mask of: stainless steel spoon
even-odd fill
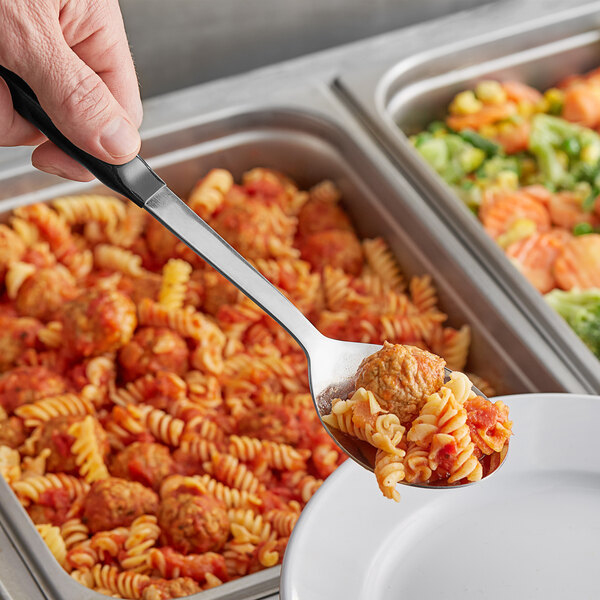
[[[310,387],[315,406],[320,417],[330,413],[332,399],[339,397],[345,399],[354,388],[354,377],[362,360],[380,349],[377,345],[338,341],[322,335],[298,309],[178,197],[166,185],[140,156],[123,165],[110,165],[79,149],[60,133],[43,110],[29,86],[16,75],[0,66],[0,76],[4,78],[11,92],[15,109],[25,118],[32,123],[60,148],[83,165],[108,187],[128,198],[147,211],[280,324],[301,346],[307,357]],[[340,431],[322,424],[342,450],[363,467],[370,470],[374,468],[375,448]],[[505,452],[499,461],[483,472],[488,475],[504,460]],[[443,487],[443,481],[433,484],[409,484],[421,487]],[[483,395],[475,388],[476,393]]]

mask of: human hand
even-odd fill
[[[138,131],[142,118],[142,107],[134,68],[117,0],[0,0],[0,63],[23,78],[35,92],[42,106],[61,132],[78,147],[109,163],[122,164],[132,159],[141,147]],[[41,170],[79,181],[90,181],[93,177],[87,170],[61,151],[14,111],[9,88],[0,77],[0,146],[36,145],[32,158],[33,165]]]

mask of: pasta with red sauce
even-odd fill
[[[194,593],[279,563],[300,511],[328,475],[346,458],[322,427],[310,398],[304,354],[288,334],[174,237],[146,215],[110,196],[81,196],[20,208],[0,230],[0,270],[7,290],[0,298],[0,470],[66,570],[81,584],[110,595],[148,600],[173,598]],[[340,202],[341,194],[331,181],[304,192],[280,172],[260,168],[246,173],[239,185],[224,169],[210,172],[194,189],[189,204],[261,271],[328,336],[355,341],[408,343],[447,357],[455,369],[464,367],[469,340],[468,326],[458,331],[447,325],[429,277],[406,278],[383,239],[360,241]],[[497,442],[503,415],[492,422],[476,407],[468,424],[483,454]],[[385,451],[393,449],[406,430],[396,414],[376,419],[374,438]],[[393,461],[380,465],[386,476]]]

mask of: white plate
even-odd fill
[[[373,475],[349,460],[328,479],[304,510],[288,545],[282,568],[281,600],[434,600],[595,599],[600,598],[600,397],[560,394],[507,396],[514,432],[506,462],[497,473],[481,483],[461,489],[426,490],[399,485],[402,501],[398,504],[382,497]]]

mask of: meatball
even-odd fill
[[[416,347],[386,343],[382,349],[363,360],[356,374],[356,388],[362,387],[375,394],[382,408],[397,415],[403,425],[409,426],[418,415],[428,395],[434,393],[442,386],[445,376],[445,362],[442,358]]]
[[[295,202],[299,193],[298,188],[291,179],[282,173],[273,169],[258,167],[243,174],[243,190],[249,196],[258,198],[264,203],[276,203],[288,214],[296,212]]]
[[[202,309],[213,316],[217,314],[221,306],[235,303],[240,299],[241,295],[237,288],[217,272],[211,269],[203,272],[204,294]]]
[[[16,417],[10,417],[7,419],[0,421],[0,446],[8,446],[11,448],[16,448],[24,442],[26,438],[25,428],[22,420]]]
[[[158,491],[160,484],[164,478],[175,473],[175,464],[167,447],[156,443],[142,442],[134,442],[117,454],[111,466],[111,472],[114,476],[139,482]]]
[[[73,299],[78,293],[73,277],[64,267],[42,268],[24,281],[18,291],[15,302],[19,314],[45,320],[50,320],[65,302]]]
[[[183,553],[202,553],[212,551],[217,552],[224,546],[229,534],[229,523],[225,506],[220,500],[210,495],[199,495],[179,490],[177,494],[168,495],[161,500],[158,512],[158,522],[163,532],[163,536],[166,544]]]
[[[175,598],[185,597],[202,591],[202,589],[196,581],[188,577],[179,577],[171,580],[161,579],[153,579],[151,584],[144,588],[142,593],[141,600],[169,600]]]
[[[163,370],[182,375],[187,371],[189,351],[186,343],[180,335],[170,329],[164,328],[145,327],[137,330],[130,341],[122,347],[119,353],[119,359],[125,379],[132,380],[149,373],[153,374]]]
[[[37,344],[37,333],[43,325],[35,319],[29,318],[18,318],[2,315],[0,318],[0,370],[4,371],[12,367],[22,357],[24,352],[28,349],[35,348]]]
[[[76,422],[83,420],[83,416],[61,416],[49,420],[41,425],[40,436],[36,442],[36,453],[38,454],[47,447],[51,452],[46,461],[46,470],[50,472],[62,472],[77,475],[79,471],[75,458],[71,451],[71,446],[76,439],[68,433],[69,428]],[[110,450],[106,434],[100,425],[95,421],[94,430],[96,439],[105,456]]]
[[[158,265],[164,264],[170,258],[177,256],[176,248],[180,240],[155,219],[149,219],[146,228],[146,240],[152,255],[156,260]]]
[[[278,205],[266,205],[259,200],[249,198],[242,203],[226,205],[216,216],[211,223],[214,229],[247,259],[270,258],[272,254],[271,242],[279,241],[286,245],[291,244],[295,230],[296,220],[285,215]]]
[[[64,328],[65,347],[69,348],[72,353],[82,355],[86,357],[114,351],[130,341],[137,323],[136,310],[134,303],[125,295],[116,291],[102,291],[92,290],[84,293],[74,300],[63,305],[62,316]]]
[[[121,276],[118,284],[117,289],[125,294],[133,300],[136,304],[145,298],[149,298],[153,300],[158,297],[162,279],[161,275],[154,273],[147,273],[142,277],[135,277]]]
[[[275,442],[296,445],[299,441],[300,436],[298,419],[292,408],[282,405],[272,405],[266,404],[241,416],[238,425],[238,430],[240,435],[246,435],[252,437],[256,437]]]
[[[307,237],[320,232],[335,230],[341,230],[350,232],[354,232],[351,222],[348,216],[337,203],[319,200],[310,200],[303,205],[298,216],[298,233],[299,237]]]
[[[158,507],[158,497],[155,492],[139,483],[111,477],[95,482],[92,486],[84,501],[82,519],[88,526],[92,533],[113,529],[122,526],[128,526],[138,517],[144,514],[156,514]]]
[[[44,367],[18,367],[0,376],[0,403],[8,413],[21,405],[34,402],[46,397],[61,394],[68,391],[68,383],[63,377],[50,371]]]
[[[321,271],[327,266],[337,267],[349,274],[356,276],[360,274],[363,264],[362,248],[356,235],[352,231],[334,230],[322,231],[300,239],[298,243],[302,258],[311,264],[315,270]]]

